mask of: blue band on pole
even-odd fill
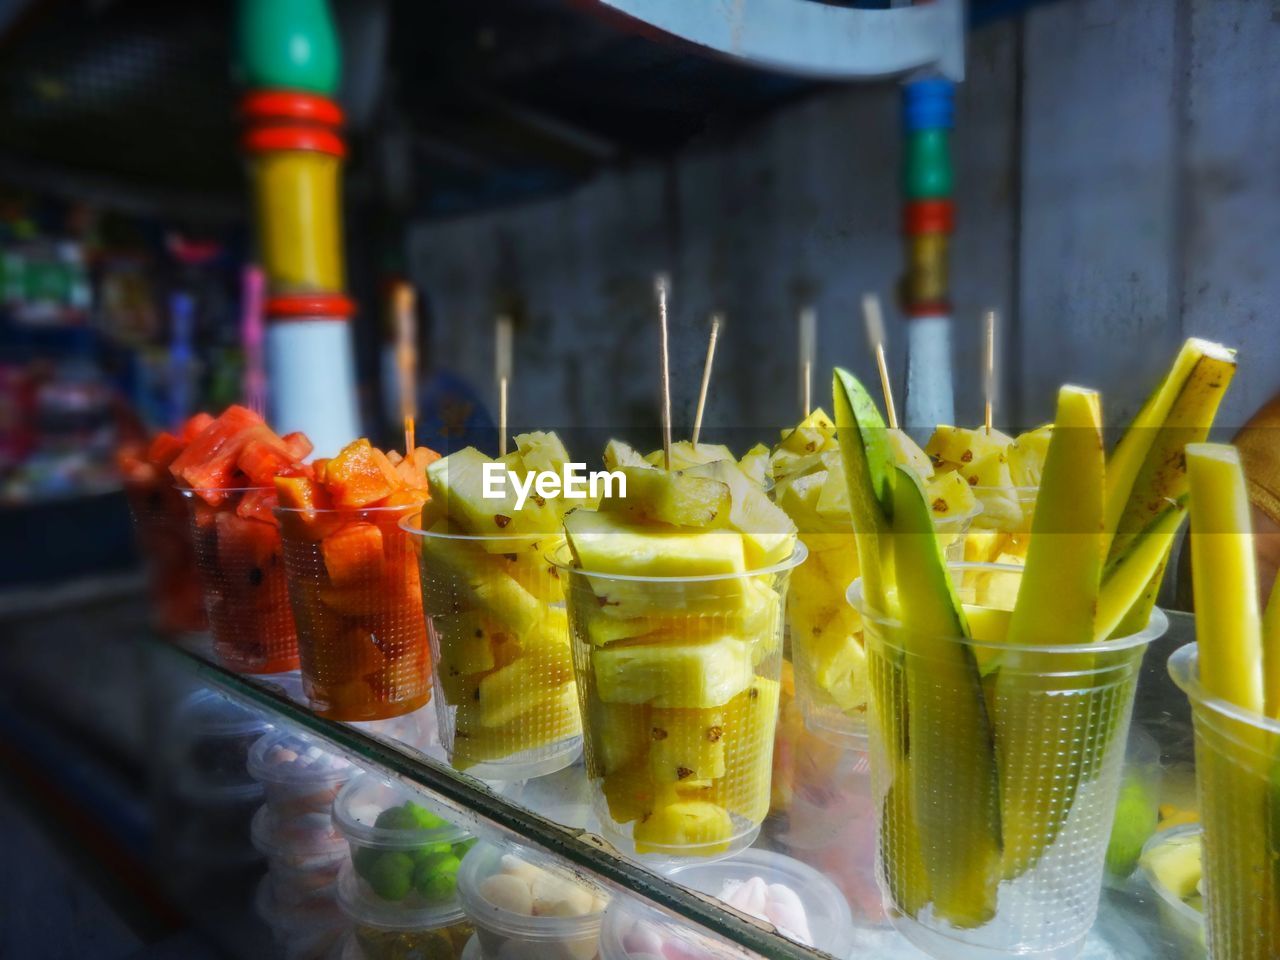
[[[954,82],[941,78],[930,78],[904,84],[903,113],[903,124],[908,133],[922,130],[952,128],[954,119]]]

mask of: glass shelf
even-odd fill
[[[418,788],[447,816],[483,835],[505,837],[537,848],[682,922],[762,957],[802,960],[830,955],[787,940],[764,923],[747,918],[663,875],[650,865],[624,857],[596,834],[586,773],[581,761],[556,774],[520,783],[486,783],[451,768],[431,734],[436,724],[432,704],[407,719],[357,724],[335,722],[318,717],[306,707],[298,674],[253,677],[231,673],[214,664],[205,651],[155,643],[196,673],[201,681],[263,711],[310,731],[364,767]],[[754,846],[785,853],[834,878],[848,901],[853,918],[852,940],[844,956],[893,960],[923,957],[879,917],[879,898],[873,880],[874,830],[869,804],[863,806],[865,817],[851,816],[848,802],[862,784],[869,791],[864,757],[825,753],[821,765],[802,755],[796,761],[833,772],[831,782],[797,784],[788,814],[770,816]],[[1201,957],[1204,950],[1166,922],[1158,898],[1139,874],[1104,886],[1098,919],[1081,956],[1086,960]],[[1148,651],[1135,705],[1134,724],[1158,743],[1165,774],[1190,782],[1193,750],[1189,708],[1164,669],[1170,652],[1193,639],[1193,619],[1175,612],[1168,633]]]

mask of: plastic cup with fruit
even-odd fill
[[[581,728],[561,581],[544,554],[562,541],[561,521],[572,501],[532,495],[521,505],[510,483],[501,497],[486,497],[484,473],[497,463],[518,477],[530,477],[534,471],[561,470],[569,458],[556,434],[531,433],[515,436],[516,450],[497,462],[470,447],[429,466],[432,499],[418,517],[403,524],[419,549],[424,609],[428,622],[440,739],[453,766],[489,780],[521,780],[552,773],[571,764],[581,751]]]
[[[578,509],[565,516],[567,543],[552,556],[565,583],[587,738],[587,764],[603,832],[618,847],[661,858],[726,855],[750,844],[769,808],[773,741],[778,713],[783,611],[789,574],[807,555],[791,521],[732,460],[719,460],[672,472],[647,464],[618,466],[626,478],[626,495],[603,499],[598,510]]]
[[[278,521],[272,513],[277,501],[273,481],[278,474],[306,474],[311,469],[300,462],[311,452],[311,444],[303,434],[275,435],[256,413],[234,405],[207,425],[169,464],[168,470],[188,501],[192,540],[217,658],[229,669],[247,673],[280,673],[298,668],[297,636],[287,594]]]
[[[343,786],[359,771],[349,761],[302,733],[292,730],[278,730],[260,738],[249,751],[247,767],[250,775],[264,785],[267,806],[281,819],[309,813],[320,813],[328,820],[334,799]]]
[[[351,921],[354,939],[364,960],[459,960],[474,931],[454,896],[438,901],[419,899],[388,900],[373,893],[352,864],[343,869],[338,882],[338,902],[342,911]]]
[[[349,444],[334,458],[315,461],[308,475],[278,476],[275,481],[290,599],[298,630],[303,686],[315,712],[345,722],[379,720],[414,712],[431,698],[427,641],[415,553],[399,522],[417,513],[428,499],[426,469],[438,456],[427,448],[417,448],[404,458],[394,451],[384,453],[362,438]]]
[[[331,893],[338,871],[347,858],[348,846],[326,813],[304,812],[281,816],[268,806],[263,806],[256,813],[251,824],[251,837],[254,847],[267,858],[274,894],[278,903],[293,904],[312,898],[327,890]]]
[[[464,911],[475,926],[481,957],[491,960],[593,960],[598,954],[600,928],[609,897],[603,889],[588,884],[543,855],[515,845],[486,843],[477,845],[464,860],[458,876],[459,894]]]
[[[325,957],[342,935],[345,927],[345,919],[338,906],[336,884],[331,882],[323,895],[292,903],[281,902],[276,897],[271,877],[267,876],[259,882],[254,900],[255,912],[271,931],[274,940],[284,956],[298,960]]]

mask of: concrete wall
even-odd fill
[[[979,316],[993,306],[1003,315],[1001,423],[1023,426],[1049,417],[1056,385],[1065,379],[1101,387],[1109,420],[1119,423],[1130,416],[1186,334],[1221,338],[1242,348],[1242,368],[1222,419],[1235,425],[1280,386],[1280,82],[1280,4],[1274,0],[1062,0],[972,34],[969,79],[960,92],[955,143],[959,224],[953,261],[958,419],[972,423],[981,415]],[[412,270],[432,305],[434,358],[486,384],[491,377],[492,320],[499,283],[514,287],[528,306],[519,328],[512,405],[514,425],[586,426],[651,440],[657,420],[657,341],[651,276],[662,268],[672,276],[673,395],[677,423],[692,419],[709,313],[721,309],[727,318],[707,415],[709,439],[719,431],[737,446],[796,417],[795,314],[804,296],[818,306],[820,368],[814,396],[826,403],[829,365],[840,363],[872,376],[857,306],[863,290],[878,290],[888,303],[902,263],[898,238],[899,92],[895,85],[849,87],[814,97],[730,138],[693,146],[674,158],[609,172],[566,196],[463,220],[421,224],[411,232]],[[903,334],[894,321],[889,334],[895,373],[901,383]]]

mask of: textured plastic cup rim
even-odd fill
[[[663,577],[616,574],[608,572],[586,570],[575,565],[567,542],[558,546],[554,553],[546,556],[547,561],[560,570],[591,578],[631,582],[656,583],[690,583],[728,581],[789,571],[803,563],[809,555],[808,547],[797,536],[792,553],[785,559],[769,566],[728,573]]]
[[[436,843],[455,843],[469,838],[471,834],[463,827],[453,824],[437,829],[419,829],[409,830],[382,828],[356,820],[350,813],[349,808],[353,794],[370,784],[379,784],[396,793],[398,800],[394,805],[399,805],[414,798],[404,796],[405,791],[395,783],[371,774],[364,774],[349,781],[333,800],[332,816],[344,837],[361,845],[383,849],[396,849],[416,847]]]
[[[273,508],[273,512],[277,515],[299,514],[308,516],[321,515],[347,515],[365,513],[371,513],[392,514],[410,512],[416,513],[421,510],[421,504],[392,505],[353,507],[293,507],[277,506]]]
[[[1229,701],[1214,696],[1208,692],[1199,680],[1198,669],[1198,643],[1191,642],[1177,649],[1169,658],[1168,670],[1176,685],[1185,693],[1195,706],[1202,706],[1230,719],[1243,723],[1275,736],[1280,736],[1280,721],[1246,709]]]
[[[274,486],[264,485],[258,485],[234,487],[191,487],[179,484],[175,484],[173,488],[188,498],[197,495],[203,495],[207,493],[214,493],[226,495],[247,493],[261,491],[274,491]]]
[[[487,534],[468,534],[443,531],[427,530],[421,527],[421,506],[419,505],[412,515],[400,520],[399,527],[411,535],[426,538],[445,540],[482,542],[491,541],[524,541],[535,543],[544,540],[563,537],[563,532],[559,530],[555,531],[535,533]]]
[[[943,638],[956,640],[972,646],[1021,653],[1069,655],[1111,653],[1147,645],[1165,633],[1168,627],[1168,617],[1160,608],[1154,607],[1145,626],[1140,631],[1124,637],[1078,644],[1058,644],[1018,645],[1001,642],[977,640],[965,637]],[[862,593],[862,578],[858,577],[849,587],[846,593],[846,600],[864,618],[884,628],[900,628],[900,622],[873,609],[864,600]],[[1009,564],[980,563],[948,563],[948,570],[952,572],[978,572],[1022,575],[1023,566]]]

